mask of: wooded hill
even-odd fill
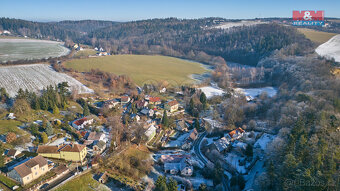
[[[225,30],[214,28],[216,25],[215,20],[220,18],[188,19],[179,19],[175,18],[161,19],[154,19],[121,23],[106,21],[94,21],[90,20],[80,21],[66,21],[45,23],[33,22],[15,19],[0,18],[0,29],[8,30],[15,34],[25,36],[36,38],[59,39],[65,41],[69,44],[75,42],[102,47],[109,52],[116,54],[124,53],[147,54],[158,54],[186,58],[205,62],[208,55],[213,56],[220,56],[226,60],[238,62],[250,65],[256,65],[259,60],[268,55],[273,51],[295,43],[299,44],[301,47],[308,46],[312,46],[312,43],[308,40],[293,27],[274,24],[264,24],[245,27],[239,27]]]

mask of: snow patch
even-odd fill
[[[321,56],[323,56],[327,58],[334,58],[336,62],[340,62],[340,34],[331,38],[331,39],[317,47],[315,51],[317,53]]]
[[[267,23],[268,22],[254,21],[250,21],[242,20],[244,21],[236,22],[227,22],[220,25],[214,27],[214,28],[223,29],[229,29],[233,27],[250,26],[254,25],[263,24]]]
[[[253,99],[258,96],[264,92],[266,92],[269,97],[272,97],[276,95],[277,93],[277,89],[273,87],[271,87],[267,86],[269,87],[257,88],[235,88],[235,91],[241,94],[243,94],[248,97],[248,96],[252,99]]]
[[[266,133],[265,133],[261,136],[262,137],[258,139],[255,144],[255,147],[259,147],[263,150],[266,150],[267,146],[267,144],[273,140],[274,138],[274,136]]]
[[[210,86],[206,86],[206,87],[197,88],[200,89],[203,93],[204,91],[204,93],[208,99],[214,96],[221,96],[226,93],[225,92],[225,91],[219,88]]]

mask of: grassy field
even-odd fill
[[[117,75],[128,75],[136,84],[141,85],[148,83],[155,83],[166,81],[174,85],[186,84],[195,82],[190,77],[191,74],[201,74],[208,71],[198,63],[188,61],[171,57],[163,56],[137,55],[114,55],[112,56],[98,57],[94,58],[80,59],[75,59],[70,61],[65,64],[66,67],[75,69],[80,72],[90,71],[92,69],[98,69],[116,74]]]
[[[87,57],[91,55],[94,56],[96,55],[97,51],[96,51],[92,49],[83,49],[85,50],[77,51],[77,52],[74,56],[74,58]]]
[[[18,184],[12,180],[1,174],[0,175],[0,182],[1,182],[7,186],[11,188],[15,186],[16,185]]]
[[[22,124],[21,122],[13,120],[0,120],[0,134],[7,134],[9,132],[13,132],[17,134],[22,135],[26,133],[26,132],[19,128],[17,127]]]
[[[68,182],[55,190],[58,191],[68,191],[79,190],[84,191],[101,190],[106,190],[102,187],[101,187],[100,183],[94,179],[93,178],[93,174],[90,172],[88,172]]]
[[[321,44],[327,41],[331,38],[337,34],[335,33],[331,33],[319,31],[314,30],[305,28],[298,28],[298,31],[304,34],[306,37],[307,38],[314,42],[318,44]]]

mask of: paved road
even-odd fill
[[[198,157],[204,164],[205,166],[208,162],[207,159],[201,154],[200,149],[200,145],[202,140],[203,140],[207,133],[205,132],[203,133],[195,140],[194,145],[194,150],[197,157],[198,155]]]
[[[198,155],[198,157],[204,164],[205,165],[209,162],[211,162],[207,160],[209,159],[207,159],[201,154],[200,149],[200,145],[202,141],[205,137],[207,134],[206,130],[204,133],[203,133],[195,140],[194,145],[194,150],[197,157]],[[224,175],[222,177],[222,184],[225,191],[229,191],[230,190],[229,185],[227,182],[228,180],[227,181]],[[225,167],[224,170],[226,170]]]

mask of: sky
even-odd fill
[[[279,1],[275,0],[167,0],[169,1],[161,0],[102,0],[98,1],[90,0],[0,0],[0,17],[6,17],[37,21],[83,20],[85,19],[98,20],[123,21],[140,20],[154,18],[166,18],[171,17],[186,18],[221,17],[229,19],[245,19],[271,17],[292,17],[292,10],[325,10],[325,17],[335,17],[340,18],[340,0],[283,0]]]

